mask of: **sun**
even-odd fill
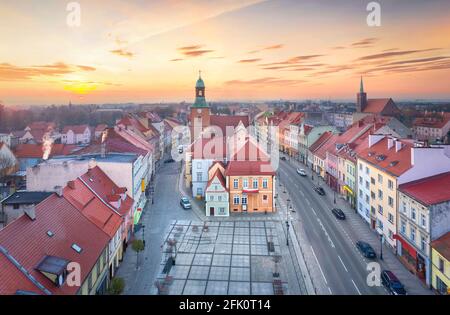
[[[83,95],[88,94],[92,92],[97,89],[98,85],[94,83],[84,82],[71,82],[73,83],[66,84],[64,85],[64,89],[73,93]]]

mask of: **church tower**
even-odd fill
[[[363,79],[361,76],[360,86],[360,90],[358,94],[357,93],[356,111],[359,112],[363,112],[367,105],[367,94],[364,92]]]
[[[210,126],[210,108],[206,102],[205,95],[205,86],[204,82],[201,77],[201,71],[199,77],[196,83],[195,90],[195,103],[191,106],[190,117],[190,125],[191,137],[192,141],[195,141],[206,127]]]

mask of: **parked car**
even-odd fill
[[[191,204],[188,198],[186,197],[182,197],[180,200],[180,204],[183,208],[183,209],[187,210],[185,209],[191,209]]]
[[[314,189],[318,194],[324,196],[325,194],[325,192],[323,188],[319,186],[315,186]]]
[[[297,172],[299,175],[304,177],[307,176],[306,171],[303,169],[298,169],[297,167]]]
[[[338,208],[334,208],[331,210],[333,214],[336,218],[341,220],[345,220],[346,217],[344,212],[340,209]]]
[[[399,280],[394,274],[394,273],[388,270],[383,270],[381,274],[381,281],[382,283],[391,294],[396,295],[406,295],[407,293],[402,284]]]
[[[175,160],[171,158],[168,159],[163,162],[166,163],[171,163],[175,162]]]
[[[286,157],[282,156],[281,155],[280,160],[285,161],[286,161]]]
[[[376,258],[376,254],[374,250],[371,246],[371,245],[365,242],[361,241],[357,241],[356,244],[356,246],[361,253],[362,253],[364,257],[371,259],[375,259]]]

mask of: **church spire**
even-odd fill
[[[361,75],[360,86],[360,93],[364,93],[363,78]]]

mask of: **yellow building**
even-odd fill
[[[432,248],[432,286],[438,293],[446,295],[450,294],[450,231],[440,238],[432,242],[431,246]]]

